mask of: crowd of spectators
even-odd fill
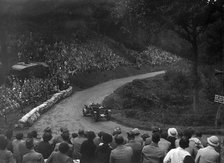
[[[174,128],[170,128],[166,131],[163,131],[159,128],[154,128],[151,137],[148,133],[141,134],[139,129],[137,128],[123,134],[120,127],[115,128],[112,134],[101,131],[96,135],[94,131],[85,131],[81,129],[76,133],[71,134],[67,128],[60,128],[61,134],[52,136],[52,130],[48,126],[43,133],[42,138],[38,138],[38,134],[35,130],[27,134],[27,138],[24,138],[23,133],[16,133],[14,140],[12,131],[8,131],[4,134],[0,134],[0,163],[7,163],[67,163],[79,162],[84,163],[163,163],[220,163],[220,149],[221,145],[219,138],[216,136],[211,136],[207,138],[207,143],[203,144],[201,140],[202,134],[199,132],[195,132],[191,129],[187,129],[182,132],[178,131]]]
[[[31,62],[35,62],[39,61],[42,62],[46,62],[50,67],[52,74],[62,73],[62,72],[67,74],[71,73],[77,73],[87,71],[89,72],[97,70],[106,70],[113,69],[119,66],[123,65],[127,65],[130,63],[115,53],[105,42],[100,40],[96,38],[87,40],[81,42],[75,38],[71,39],[63,40],[54,39],[50,40],[47,38],[39,34],[33,34],[31,31],[29,34],[27,33],[12,35],[8,35],[8,47],[9,51],[13,51],[18,54],[19,61],[22,61],[26,63]]]
[[[68,88],[70,81],[70,77],[74,77],[83,72],[88,72],[108,70],[112,70],[123,65],[129,65],[130,63],[123,58],[113,52],[113,50],[104,42],[99,39],[89,40],[81,42],[76,39],[69,39],[70,41],[59,40],[55,39],[49,40],[50,39],[39,34],[30,32],[31,33],[15,34],[9,34],[6,41],[8,54],[13,55],[18,54],[18,61],[23,63],[40,62],[45,62],[49,67],[49,74],[47,79],[34,79],[26,78],[25,80],[21,80],[10,74],[5,82],[5,86],[0,86],[0,108],[5,108],[0,110],[0,116],[5,116],[9,112],[28,105],[38,102],[46,96],[52,95],[52,93]]]
[[[122,57],[114,52],[107,43],[106,40],[98,36],[91,37],[92,33],[88,33],[89,37],[83,41],[78,40],[75,35],[71,35],[69,39],[66,40],[44,36],[38,33],[28,32],[23,33],[9,34],[6,39],[7,51],[8,55],[17,55],[18,61],[26,63],[35,62],[44,62],[49,65],[50,73],[48,79],[46,80],[33,79],[19,80],[14,77],[9,76],[7,81],[5,82],[6,86],[0,86],[0,108],[5,108],[0,110],[0,116],[5,116],[7,112],[21,108],[21,105],[25,106],[39,101],[41,97],[49,96],[53,93],[58,91],[68,86],[70,77],[75,77],[84,72],[92,72],[97,71],[112,70],[120,66],[128,66],[132,65],[126,58]],[[172,55],[157,48],[150,46],[147,50],[141,53],[129,53],[136,58],[135,66],[139,67],[143,64],[160,65],[175,62],[180,59]]]
[[[168,65],[174,63],[175,63],[181,60],[181,58],[168,52],[154,46],[149,46],[146,50],[140,53],[138,58],[139,62],[152,65]]]
[[[18,60],[28,63],[29,62],[46,62],[50,67],[52,74],[76,74],[87,71],[89,72],[97,70],[111,70],[123,65],[127,66],[131,64],[128,60],[120,56],[114,52],[107,43],[105,39],[100,38],[100,36],[95,36],[84,41],[81,41],[71,35],[71,38],[65,40],[59,39],[53,39],[49,40],[49,38],[40,34],[29,32],[31,33],[26,33],[9,35],[7,41],[8,46],[7,51],[9,52],[18,54]],[[158,48],[153,46],[149,46],[146,50],[140,53],[134,52],[129,54],[136,58],[136,63],[139,65],[145,64],[156,65],[172,64],[173,63],[180,60],[180,58],[170,53]],[[92,35],[91,33],[88,35]]]
[[[8,86],[4,85],[0,87],[0,108],[4,108],[0,110],[0,116],[4,116],[8,113],[12,111],[21,110],[19,111],[23,112],[23,107],[26,106],[40,102],[48,99],[50,94],[51,95],[59,91],[59,88],[57,82],[54,78],[49,78],[51,79],[26,79],[22,82],[17,80],[13,80],[12,85]],[[6,83],[9,84],[9,83],[10,82]]]

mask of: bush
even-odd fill
[[[146,50],[141,53],[142,58],[146,60],[145,61],[150,63],[152,65],[167,65],[175,63],[181,60],[180,57],[178,57],[168,52],[164,51],[161,49],[159,49],[153,46],[149,46]]]
[[[137,110],[125,110],[125,116],[128,118],[135,118],[135,117],[138,112]]]
[[[203,67],[201,68],[202,76],[203,92],[204,92],[207,99],[211,101],[214,101],[214,98],[215,94],[221,94],[222,88],[222,84],[221,86],[222,82],[221,83],[222,79],[221,75],[219,75],[215,76],[214,67],[206,66],[208,67]]]
[[[170,88],[174,89],[179,93],[182,95],[188,91],[191,87],[191,82],[189,81],[191,81],[189,76],[181,71],[172,70],[168,70],[165,74],[164,77],[164,81],[168,84]]]

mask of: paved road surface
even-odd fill
[[[115,127],[120,126],[124,134],[132,129],[111,121],[107,121],[93,122],[92,118],[88,117],[82,117],[82,109],[83,105],[92,102],[96,102],[101,103],[104,98],[109,95],[115,90],[119,87],[128,82],[130,82],[135,79],[139,79],[151,77],[164,73],[164,71],[158,71],[160,72],[155,72],[139,75],[109,81],[81,91],[75,93],[71,96],[65,99],[56,105],[49,111],[43,115],[41,117],[29,130],[36,129],[40,133],[42,133],[44,128],[48,127],[52,128],[54,134],[58,134],[60,127],[66,127],[72,132],[77,132],[81,128],[88,130],[92,130],[96,132],[103,131],[111,133]],[[144,132],[146,131],[141,131]]]

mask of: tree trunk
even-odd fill
[[[194,56],[193,65],[193,73],[192,71],[193,75],[193,109],[195,113],[198,109],[199,101],[199,82],[198,67],[198,47],[196,38],[195,37],[193,44],[192,43],[193,47],[193,52]]]

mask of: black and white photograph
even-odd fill
[[[0,0],[0,163],[224,163],[224,0]]]

